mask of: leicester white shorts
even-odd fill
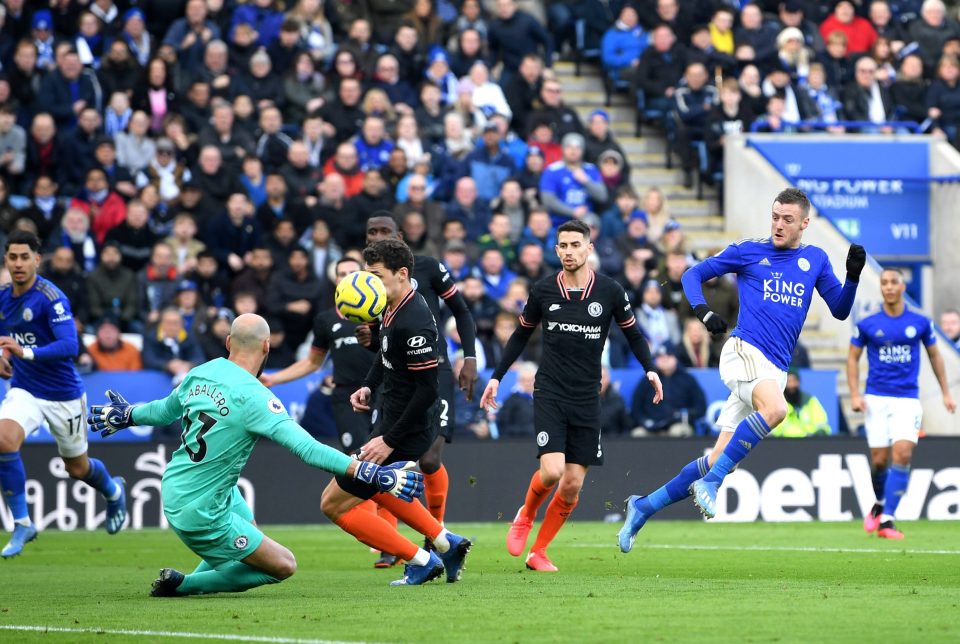
[[[778,383],[781,391],[786,387],[787,373],[777,367],[755,347],[738,337],[730,337],[723,346],[720,358],[719,370],[721,379],[731,392],[721,411],[717,420],[717,426],[721,432],[733,432],[742,420],[754,411],[752,400],[752,392],[759,382],[766,380],[772,380]]]
[[[34,432],[45,422],[57,443],[60,456],[66,458],[78,457],[87,452],[86,396],[69,401],[50,401],[37,398],[22,388],[10,388],[0,406],[0,420],[13,420],[22,427],[26,436]]]
[[[922,407],[918,399],[865,394],[864,399],[866,405],[865,416],[865,428],[869,448],[885,448],[900,440],[917,444],[922,420]]]

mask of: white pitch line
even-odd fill
[[[273,644],[364,644],[360,642],[348,642],[336,640],[308,639],[264,636],[247,636],[234,634],[200,633],[188,632],[141,630],[96,628],[79,628],[33,625],[0,625],[0,631],[83,634],[102,635],[121,635],[126,636],[221,640],[241,642],[251,642]]]
[[[808,547],[772,546],[744,546],[673,544],[636,544],[633,549],[689,550],[720,551],[792,552],[811,553],[829,553],[868,554],[879,553],[921,555],[960,555],[960,550],[916,550],[888,548],[839,548],[806,546]],[[591,543],[575,543],[569,545],[576,548],[603,548],[616,547],[615,541],[609,544]]]

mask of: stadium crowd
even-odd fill
[[[680,276],[695,261],[661,191],[634,192],[627,156],[612,135],[609,114],[596,108],[583,123],[550,66],[576,47],[575,20],[585,25],[583,49],[599,49],[605,72],[644,94],[647,106],[662,105],[685,171],[694,168],[688,140],[705,139],[716,168],[726,134],[751,130],[798,131],[802,120],[822,122],[839,135],[842,121],[915,121],[956,141],[960,114],[960,26],[939,0],[817,3],[792,0],[743,4],[704,0],[484,2],[477,0],[248,0],[55,0],[45,3],[5,0],[0,11],[0,235],[27,228],[44,240],[44,274],[70,297],[79,327],[96,338],[77,359],[83,369],[167,371],[177,381],[195,364],[225,354],[223,341],[236,314],[259,311],[271,320],[270,369],[294,362],[317,312],[332,305],[334,263],[344,255],[360,256],[368,217],[381,209],[393,212],[413,253],[435,255],[458,281],[478,326],[480,368],[494,366],[517,322],[531,283],[560,267],[554,249],[556,225],[575,216],[593,230],[594,267],[623,284],[651,346],[668,394],[658,410],[630,408],[614,389],[603,390],[610,432],[665,431],[704,415],[703,393],[685,368],[717,366],[720,342],[712,341],[682,295]],[[736,286],[722,278],[704,286],[709,307],[733,324],[738,307]],[[636,366],[620,333],[612,331],[606,363],[612,368]],[[490,435],[477,408],[463,405],[462,425]],[[142,334],[142,352],[122,339],[120,332]],[[449,319],[444,323],[454,356],[458,337]],[[517,387],[520,398],[532,394],[529,373]],[[513,404],[514,426],[523,425],[524,405]],[[524,358],[535,365],[539,346],[533,341]],[[810,366],[801,346],[793,366]]]

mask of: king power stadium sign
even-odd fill
[[[767,439],[727,478],[718,497],[718,516],[712,521],[745,522],[851,521],[861,518],[874,501],[869,460],[864,440],[843,438]],[[536,466],[534,437],[527,441],[455,441],[444,453],[450,477],[449,521],[508,521],[516,511],[517,495]],[[605,466],[590,468],[575,520],[614,520],[627,494],[648,493],[673,476],[686,463],[709,450],[710,441],[699,439],[604,439]],[[326,523],[319,509],[320,495],[331,475],[306,466],[283,448],[267,442],[258,445],[238,484],[260,523],[309,524]],[[31,517],[40,529],[79,530],[103,529],[104,505],[100,495],[83,483],[69,478],[60,460],[49,446],[25,445],[22,453],[28,474],[27,493]],[[924,438],[916,450],[909,486],[898,510],[897,519],[960,520],[960,467],[955,456],[960,453],[960,438]],[[173,446],[138,443],[117,444],[99,443],[96,454],[128,482],[129,529],[166,526],[161,505],[161,478]],[[696,519],[700,516],[691,502],[685,501],[665,509],[657,519]],[[0,525],[9,532],[14,524],[6,506],[0,508]]]

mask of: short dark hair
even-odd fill
[[[41,246],[41,242],[37,235],[32,232],[23,230],[14,230],[7,238],[5,252],[9,251],[11,245],[18,244],[27,245],[33,253],[39,253]]]
[[[576,232],[580,233],[585,237],[589,239],[590,235],[590,229],[586,223],[578,219],[572,219],[565,222],[558,227],[557,232],[558,235],[563,232]]]
[[[796,188],[787,188],[778,194],[775,201],[784,204],[793,204],[798,205],[801,209],[803,217],[809,216],[810,206],[810,202],[807,196],[803,191]]]
[[[349,262],[355,263],[362,266],[362,264],[359,260],[352,256],[344,256],[337,261],[335,265],[335,270],[339,269],[340,265]]]
[[[406,268],[411,276],[414,268],[414,257],[410,249],[404,242],[392,239],[379,241],[363,249],[363,258],[366,265],[381,264],[390,271],[395,272],[402,268]]]

